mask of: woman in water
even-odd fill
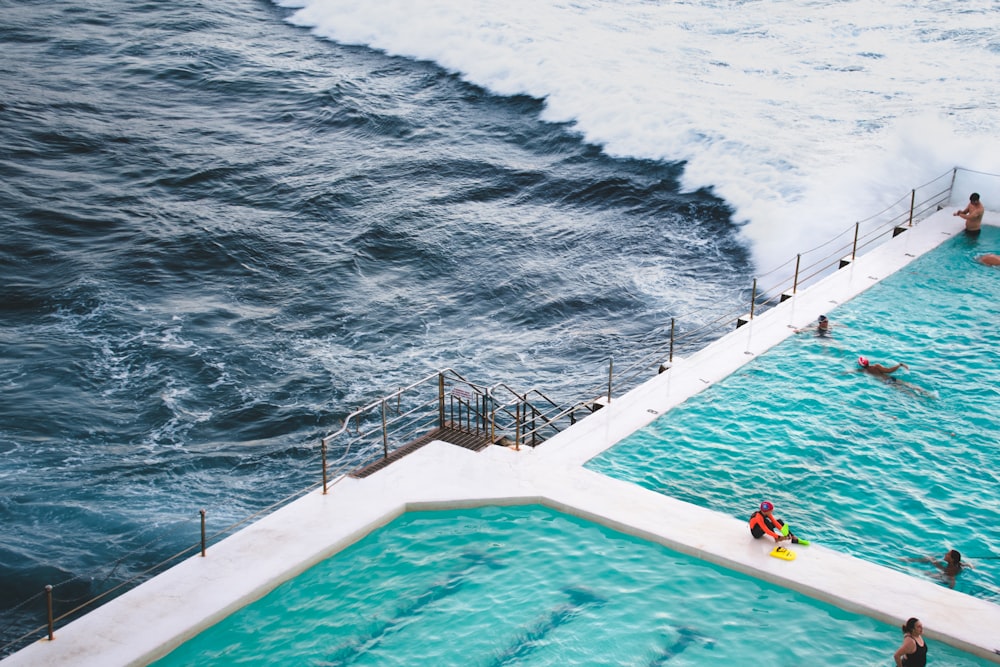
[[[927,646],[922,636],[923,627],[918,618],[911,618],[901,626],[904,637],[902,645],[893,655],[896,667],[926,667]]]
[[[962,561],[961,553],[954,549],[947,551],[942,561],[932,557],[908,558],[903,560],[909,562],[925,562],[930,563],[938,569],[940,577],[950,588],[954,588],[956,583],[956,577],[965,569],[971,569],[974,567],[969,563]]]

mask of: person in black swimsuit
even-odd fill
[[[816,323],[815,327],[807,327],[794,330],[794,333],[799,334],[810,330],[814,331],[816,336],[821,337],[828,337],[830,334],[832,326],[826,315],[820,315]]]
[[[901,626],[904,636],[903,643],[893,656],[896,667],[926,667],[927,646],[922,636],[923,627],[918,618],[911,618]]]

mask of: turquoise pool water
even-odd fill
[[[772,667],[778,655],[782,665],[841,666],[887,665],[902,636],[897,628],[817,602],[801,595],[540,506],[409,513],[193,638],[154,665],[287,665],[470,666],[665,665],[669,667],[727,665]],[[931,640],[932,663],[963,667],[992,664]]]
[[[988,227],[977,242],[959,236],[849,302],[826,312],[834,326],[830,339],[803,333],[792,337],[725,380],[707,389],[589,462],[587,467],[693,503],[739,517],[748,517],[762,499],[773,499],[777,513],[805,536],[832,547],[918,576],[933,577],[933,567],[901,560],[930,555],[941,557],[949,547],[958,549],[976,567],[958,577],[957,589],[1000,602],[1000,369],[997,359],[1000,342],[1000,268],[980,265],[973,258],[982,252],[1000,252],[1000,229]],[[878,362],[906,362],[910,368],[895,375],[908,384],[886,384],[856,370],[859,354]]]

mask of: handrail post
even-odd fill
[[[752,294],[750,308],[750,312],[749,314],[751,321],[754,317],[756,296],[757,292],[757,278],[755,278],[753,282]]]
[[[797,287],[800,269],[801,253],[797,254],[795,273],[793,284],[793,294],[797,294]]]
[[[201,534],[201,557],[206,557],[206,510],[201,508],[200,512]]]
[[[439,411],[439,428],[445,428],[445,385],[443,372],[439,372],[438,377]]]
[[[537,426],[537,422],[538,410],[533,406],[531,406],[532,415],[531,424],[532,440],[531,445],[533,447],[537,446],[538,441],[537,440],[538,435]]]
[[[669,356],[668,361],[672,363],[673,359],[674,350],[675,332],[675,318],[673,317],[671,318],[670,341]]]
[[[521,419],[523,407],[523,403],[519,401],[515,408],[515,451],[520,451],[521,425]]]
[[[52,585],[46,585],[45,588],[46,593],[47,611],[48,638],[50,641],[54,640],[54,623]]]
[[[855,229],[852,251],[852,261],[856,260],[856,255],[860,224],[860,222],[856,222]]]
[[[384,399],[381,404],[382,433],[383,444],[384,458],[388,458],[388,445],[387,426],[386,403]]]
[[[327,449],[326,438],[321,438],[321,449],[322,475],[323,493],[325,496],[328,492],[328,480],[327,457]]]
[[[915,204],[915,189],[911,189],[911,202],[910,206],[908,226],[912,228],[914,212]]]
[[[612,389],[613,367],[613,355],[609,357],[608,386],[607,398],[609,405],[612,399]]]

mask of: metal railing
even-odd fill
[[[478,437],[489,443],[508,444],[518,449],[523,445],[535,446],[576,422],[581,411],[592,411],[577,404],[561,405],[537,389],[521,393],[504,382],[488,387],[468,380],[452,369],[444,369],[358,409],[346,417],[341,429],[321,439],[321,455],[323,471],[323,488],[326,493],[332,480],[337,480],[354,470],[390,456],[404,447],[413,444],[440,429],[447,429]],[[328,453],[333,450],[338,451],[337,460],[330,462]]]
[[[758,314],[795,295],[799,290],[852,263],[857,257],[902,233],[949,202],[958,169],[956,168],[911,191],[879,212],[855,223],[827,241],[754,279],[747,310],[723,314],[695,328],[678,330],[678,318],[671,318],[669,331],[660,344],[648,349],[614,373],[614,359],[609,357],[607,378],[583,390],[576,398],[560,404],[536,389],[520,391],[502,383],[488,388],[468,381],[450,369],[441,372],[438,396],[401,412],[398,406],[393,420],[383,419],[367,432],[368,437],[376,430],[383,445],[383,458],[391,454],[390,440],[398,446],[417,438],[421,427],[428,430],[436,425],[430,417],[416,418],[420,407],[430,409],[437,400],[439,415],[436,426],[444,427],[445,383],[451,380],[466,385],[468,398],[460,407],[467,425],[462,427],[459,420],[451,419],[452,426],[468,430],[474,424],[488,430],[490,442],[534,447],[610,402],[614,393],[621,394],[640,385],[653,375],[669,369],[675,355],[697,351],[726,333],[749,322]],[[323,439],[324,453],[335,439],[340,445],[343,470],[352,466],[351,457],[356,456],[358,440],[366,436],[360,425],[365,414],[380,408],[384,416],[386,403],[402,402],[402,394],[432,380],[426,379],[352,413],[341,430]],[[345,441],[337,439],[349,429],[350,422],[356,422],[355,438]],[[389,434],[387,430],[394,422],[406,424],[402,433]],[[324,489],[327,474],[324,464]]]

